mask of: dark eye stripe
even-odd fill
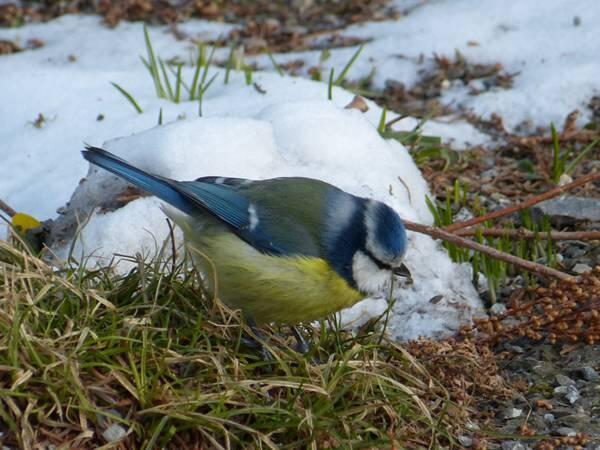
[[[392,271],[393,267],[379,260],[373,255],[371,251],[365,248],[363,251],[367,254],[372,261],[377,265],[379,269],[384,270]]]

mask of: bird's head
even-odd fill
[[[410,273],[402,261],[407,249],[407,238],[405,228],[398,214],[391,208],[385,204],[374,200],[366,200],[363,220],[364,242],[354,254],[352,262],[352,276],[359,290],[368,294],[374,294],[380,291],[391,279],[392,274],[411,279]]]

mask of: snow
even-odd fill
[[[600,93],[600,84],[597,75],[600,70],[599,48],[600,30],[597,26],[600,16],[600,7],[597,0],[582,0],[574,3],[561,0],[504,2],[496,0],[432,0],[428,1],[397,1],[399,11],[406,11],[406,15],[395,21],[369,22],[348,27],[341,33],[346,36],[369,39],[360,57],[349,71],[347,78],[356,80],[368,76],[375,67],[373,82],[376,87],[383,87],[388,78],[411,86],[419,81],[421,71],[432,66],[434,54],[453,58],[457,50],[470,62],[489,64],[501,63],[505,72],[515,75],[513,88],[507,89],[496,88],[478,95],[469,95],[469,88],[461,83],[451,84],[441,99],[444,104],[467,109],[487,119],[493,113],[499,113],[508,129],[515,130],[521,123],[530,123],[530,129],[539,126],[548,127],[551,122],[562,124],[566,116],[576,108],[583,112],[578,125],[585,124],[590,112],[587,105],[591,98]],[[343,67],[357,48],[331,49],[331,56],[324,66],[323,73],[328,73],[330,67]],[[278,58],[283,62],[302,58],[307,68],[318,64],[320,52],[313,51],[289,54]],[[269,62],[264,56],[258,59],[264,67],[269,67]]]
[[[156,97],[151,79],[138,58],[146,52],[140,23],[123,23],[114,29],[105,28],[98,17],[65,16],[46,23],[0,30],[0,39],[15,40],[23,46],[33,38],[44,41],[42,48],[0,57],[0,197],[14,208],[42,219],[56,218],[56,210],[72,199],[53,250],[60,256],[66,256],[77,224],[84,224],[72,251],[89,264],[108,263],[118,254],[154,256],[169,232],[159,201],[145,196],[114,210],[114,199],[126,185],[101,170],[92,170],[80,184],[89,167],[79,154],[84,142],[105,147],[151,171],[181,180],[210,175],[262,178],[297,175],[323,179],[353,193],[385,201],[407,219],[429,224],[432,218],[423,201],[428,187],[405,149],[395,141],[383,141],[375,130],[382,111],[370,101],[368,113],[344,109],[354,94],[334,87],[332,101],[328,101],[326,84],[276,74],[264,56],[255,59],[268,70],[252,74],[259,89],[245,83],[243,74],[233,72],[230,84],[224,84],[222,71],[205,96],[200,119],[196,102],[173,103]],[[598,91],[600,62],[597,58],[600,10],[593,0],[571,3],[549,0],[542,6],[532,0],[510,3],[486,0],[475,3],[465,0],[395,1],[408,14],[397,21],[360,24],[346,28],[344,35],[371,39],[348,75],[351,80],[367,76],[376,65],[374,84],[381,87],[388,78],[411,85],[419,80],[420,72],[433,64],[433,53],[452,57],[457,49],[472,63],[502,63],[506,72],[516,73],[512,89],[495,88],[474,96],[460,83],[449,83],[441,100],[457,110],[467,108],[485,117],[496,111],[512,129],[526,120],[534,126],[559,123],[575,108],[583,110],[582,123],[590,115],[585,105]],[[406,264],[414,276],[414,285],[396,287],[389,331],[396,337],[438,336],[453,331],[481,306],[470,282],[470,267],[453,264],[439,245],[426,236],[410,233]],[[457,146],[487,144],[491,138],[454,116],[428,121],[424,133],[438,135]],[[176,39],[167,27],[149,27],[155,52],[167,60],[175,57],[184,62],[192,61],[193,42]],[[192,38],[205,40],[225,35],[233,26],[192,20],[179,28]],[[355,325],[386,310],[386,300],[368,299],[342,314],[344,321]],[[357,49],[334,49],[322,72],[333,66],[338,73]],[[318,63],[319,51],[274,56],[280,62],[303,58],[307,67]],[[139,115],[109,81],[116,82],[131,93],[145,112]],[[404,118],[394,128],[410,130],[419,122],[415,118]],[[185,66],[184,79],[191,80],[192,69]],[[160,109],[166,125],[156,126]],[[220,49],[216,58],[225,59],[228,49]],[[41,127],[33,126],[42,113]]]

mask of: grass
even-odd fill
[[[388,109],[384,106],[379,120],[377,129],[379,133],[383,138],[396,140],[404,146],[408,148],[416,164],[420,167],[432,159],[444,159],[444,165],[443,170],[445,170],[452,164],[456,163],[459,158],[458,153],[448,148],[442,144],[441,137],[437,136],[423,134],[423,128],[429,117],[422,118],[410,131],[396,131],[391,129],[391,125],[404,117],[400,116],[387,122]]]
[[[125,97],[139,114],[142,114],[143,112],[142,108],[139,105],[133,96],[127,91],[119,85],[117,83],[111,82],[112,85]]]
[[[144,37],[146,48],[146,57],[140,57],[142,62],[148,71],[152,79],[157,97],[177,103],[184,101],[184,91],[187,91],[187,101],[198,101],[198,106],[199,115],[202,116],[202,101],[205,93],[219,74],[215,73],[209,80],[208,75],[216,47],[213,47],[207,58],[207,47],[203,44],[198,45],[196,59],[192,66],[194,70],[190,84],[186,83],[183,76],[183,64],[176,61],[166,62],[155,53],[147,27],[144,24]],[[144,112],[133,96],[125,89],[116,83],[110,83],[125,97],[139,114]],[[225,84],[229,80],[234,48],[232,47],[230,58],[225,76]],[[247,81],[249,76],[251,81],[251,69],[243,64]]]
[[[556,184],[560,182],[562,175],[565,174],[570,176],[585,157],[600,143],[600,139],[596,139],[580,150],[576,157],[570,159],[574,152],[574,148],[568,148],[564,150],[561,150],[558,134],[554,124],[551,124],[552,149],[553,153],[552,157],[551,176],[552,181]]]
[[[361,44],[357,49],[350,59],[347,63],[342,70],[340,74],[336,79],[334,83],[337,86],[341,86],[348,72],[359,56],[362,51],[364,47],[364,44]]]
[[[356,336],[335,327],[335,321],[324,321],[319,328],[306,330],[313,344],[309,355],[296,354],[285,329],[264,329],[274,361],[264,361],[256,350],[244,347],[241,337],[248,331],[239,319],[239,315],[207,296],[197,275],[185,260],[180,263],[160,255],[152,262],[130,257],[136,268],[125,274],[118,274],[113,267],[91,270],[74,265],[53,269],[21,245],[0,241],[0,418],[1,444],[30,448],[52,444],[73,448],[123,445],[128,448],[226,448],[382,448],[455,446],[453,437],[463,421],[447,390],[402,346],[384,337],[379,321],[370,322]],[[107,442],[108,430],[115,432],[120,444]]]
[[[268,47],[266,47],[265,51],[269,58],[275,71],[282,77],[286,74],[284,72],[281,67],[276,61],[272,53]]]
[[[452,261],[460,263],[471,263],[473,270],[473,282],[477,286],[480,274],[485,277],[490,301],[495,304],[498,292],[508,280],[519,274],[523,276],[528,286],[535,286],[536,278],[525,272],[516,272],[514,268],[506,263],[483,254],[459,247],[449,242],[443,243]],[[473,238],[478,242],[530,261],[537,261],[541,258],[551,267],[556,267],[556,249],[553,241],[549,237],[542,239],[538,237],[531,239],[500,237],[483,237],[481,229],[496,228],[500,226],[487,221],[480,226],[478,234]],[[476,195],[471,201],[467,195],[469,188],[455,180],[454,185],[446,190],[445,201],[433,200],[427,197],[426,202],[434,218],[435,226],[445,227],[454,223],[456,216],[464,207],[478,216],[486,213],[485,208],[481,206],[480,198]],[[540,234],[549,232],[551,228],[548,218],[544,217],[537,224],[532,218],[528,209],[520,213],[520,221],[523,228]],[[504,221],[502,228],[512,230],[517,229],[513,221]]]
[[[206,58],[206,47],[203,43],[198,46],[198,56],[193,64],[194,72],[189,86],[183,78],[183,63],[175,61],[165,62],[160,56],[155,53],[147,26],[144,24],[144,37],[146,49],[146,57],[140,57],[143,63],[152,79],[157,97],[179,103],[184,100],[183,91],[188,91],[187,101],[198,101],[198,114],[202,117],[202,101],[205,93],[218,75],[216,72],[209,80],[207,77],[216,47],[212,48],[210,55]],[[231,43],[229,53],[225,66],[223,82],[228,85],[232,70],[243,72],[246,85],[253,86],[253,68],[244,62],[243,49]],[[327,91],[327,98],[332,101],[333,93],[333,86],[343,86],[346,76],[365,46],[361,44],[341,71],[338,77],[334,79],[334,68],[330,69]],[[139,114],[144,112],[132,94],[119,84],[112,82],[110,83],[123,95]],[[275,71],[281,76],[286,75],[267,46],[265,51],[271,62]]]

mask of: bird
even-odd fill
[[[259,180],[213,176],[205,176],[192,181],[178,181],[147,172],[102,148],[87,146],[81,153],[87,161],[112,173],[163,201],[167,206],[162,209],[183,231],[185,240],[210,289],[220,299],[232,308],[241,310],[244,317],[252,324],[275,323],[292,325],[314,321],[351,306],[368,296],[378,294],[395,275],[410,278],[410,272],[403,262],[407,247],[407,237],[404,224],[397,212],[385,203],[372,199],[356,196],[322,180],[300,177],[283,177]]]

